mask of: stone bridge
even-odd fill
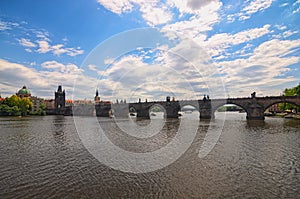
[[[246,98],[239,98],[217,99],[195,100],[173,101],[168,100],[164,101],[143,102],[133,103],[116,104],[104,105],[100,103],[96,105],[96,116],[109,116],[108,111],[112,110],[115,117],[127,117],[130,111],[133,111],[137,113],[137,117],[144,118],[150,118],[150,111],[151,107],[156,106],[160,106],[164,110],[164,114],[166,118],[178,118],[178,113],[184,106],[189,105],[195,107],[199,111],[201,119],[209,119],[214,118],[214,112],[220,107],[226,104],[234,104],[244,109],[247,115],[247,120],[264,120],[264,113],[266,109],[275,104],[285,102],[289,103],[294,104],[300,107],[300,96],[284,96],[262,97],[257,97],[254,96]]]

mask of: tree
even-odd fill
[[[27,115],[28,111],[31,109],[32,105],[32,103],[30,99],[28,98],[22,98],[22,99],[15,95],[10,96],[12,97],[6,97],[4,101],[0,106],[0,114],[3,115]]]
[[[46,110],[45,112],[46,106],[45,104],[41,104],[39,107],[39,115],[46,115]]]
[[[28,111],[31,109],[32,105],[32,103],[30,99],[28,98],[23,98],[20,100],[19,107],[21,111],[22,116],[23,115],[27,115]]]
[[[284,93],[284,96],[300,96],[300,82],[299,85],[295,87],[291,88],[290,89],[286,88],[283,93]],[[293,110],[293,109],[297,111],[298,113],[300,110],[300,108],[298,106],[288,103],[281,103],[280,105],[279,103],[279,108],[284,111],[287,110]]]
[[[19,107],[21,99],[17,96],[15,95],[10,96],[12,97],[6,97],[4,103],[5,104],[9,106],[10,107],[17,106]]]

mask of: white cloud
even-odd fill
[[[236,20],[237,17],[240,21],[243,21],[249,19],[251,16],[252,15],[258,12],[259,12],[263,11],[271,6],[274,0],[254,0],[250,1],[245,1],[245,3],[250,3],[244,7],[240,12],[232,14],[230,14],[227,16],[227,20],[228,22],[232,22]]]
[[[78,47],[77,49],[73,48],[65,48],[67,49],[67,53],[68,55],[73,57],[84,53],[84,50],[83,50]]]
[[[7,23],[7,22],[0,21],[0,31],[8,30],[11,29]]]
[[[0,31],[10,30],[14,27],[16,27],[21,26],[19,24],[14,22],[0,21]]]
[[[84,53],[84,51],[78,47],[79,48],[66,48],[65,49],[64,44],[58,44],[51,46],[48,41],[44,40],[39,40],[41,41],[37,41],[39,48],[38,47],[37,52],[42,53],[52,52],[53,54],[58,56],[62,54],[66,54],[73,57]]]
[[[114,59],[110,58],[108,58],[104,60],[104,64],[107,65],[112,64],[114,61]]]
[[[51,49],[49,44],[48,41],[44,41],[46,40],[42,41],[37,41],[37,42],[39,46],[39,49],[38,47],[37,52],[42,53],[46,53],[50,51]]]
[[[93,71],[97,71],[97,69],[95,65],[91,64],[89,64],[88,67],[89,70]]]
[[[206,21],[205,17],[206,18],[210,18],[208,14],[212,14],[208,10],[215,10],[220,8],[221,3],[217,0],[207,0],[199,2],[196,0],[182,1],[184,0],[167,0],[166,2],[162,2],[158,0],[143,1],[141,0],[123,0],[119,1],[115,0],[110,1],[102,0],[98,0],[98,3],[102,4],[105,8],[119,15],[125,12],[131,12],[135,9],[140,11],[143,17],[147,24],[151,26],[155,26],[172,22],[173,17],[173,13],[171,12],[171,8],[177,8],[179,11],[181,16],[187,13],[198,15],[194,17],[200,18],[200,16],[206,16],[200,19]]]
[[[114,87],[110,88],[116,97],[122,97],[138,99],[139,97],[150,100],[164,100],[167,95],[174,96],[179,99],[197,99],[200,94],[208,93],[207,84],[212,88],[216,88],[214,84],[220,84],[222,83],[211,76],[218,72],[209,64],[209,56],[207,56],[204,50],[199,48],[195,43],[190,40],[183,40],[177,45],[169,50],[166,46],[160,46],[155,49],[148,50],[154,62],[149,63],[143,59],[148,56],[147,50],[141,55],[127,55],[122,57],[111,64],[105,71],[101,71],[101,75],[103,76],[103,81],[113,82]],[[223,88],[222,86],[218,85],[219,90]],[[212,79],[213,80],[213,84],[210,84]]]
[[[28,39],[22,38],[19,40],[18,40],[20,44],[21,45],[25,47],[36,47],[36,44],[35,44]]]
[[[283,33],[283,37],[286,38],[298,33],[300,31],[296,31],[288,30],[284,32]]]
[[[283,25],[275,25],[276,26],[273,26],[279,30],[283,30],[287,29],[287,26]]]
[[[46,31],[34,30],[34,34],[35,33],[37,38],[40,40],[47,41],[48,42],[52,41],[49,39],[49,33]]]
[[[286,56],[294,51],[295,49],[300,47],[300,39],[296,40],[279,40],[275,39],[273,40],[267,41],[261,44],[255,49],[254,54],[255,56],[260,55],[259,58],[268,57],[282,57]],[[264,61],[263,59],[260,61]]]
[[[244,16],[249,18],[250,16],[251,15],[259,11],[262,11],[270,7],[273,1],[274,0],[252,0],[250,4],[242,9],[243,12],[245,12],[246,16]]]
[[[284,7],[290,4],[287,3],[282,3],[282,5],[281,3],[279,7]]]
[[[164,24],[172,20],[173,15],[172,14],[169,10],[168,12],[168,7],[165,6],[167,5],[163,5],[157,4],[155,5],[147,3],[144,3],[140,5],[140,11],[142,12],[142,16],[147,22],[150,26],[155,26],[160,24]]]
[[[104,0],[98,0],[98,3],[102,4],[105,8],[117,14],[122,14],[124,12],[128,12],[132,10],[133,6],[131,1],[129,0],[108,0],[110,1]]]
[[[168,24],[164,26],[162,31],[168,31],[169,35],[172,31],[176,33],[181,33],[187,37],[191,38],[201,46],[206,38],[206,32],[212,30],[214,25],[218,23],[221,19],[219,13],[222,3],[218,1],[210,1],[210,3],[206,2],[202,7],[197,7],[198,9],[193,10],[187,6],[187,2],[179,0],[174,1],[169,1],[170,5],[177,8],[182,14],[192,14],[189,18],[185,20],[180,20],[174,23]],[[170,35],[170,40],[173,35]]]
[[[181,15],[186,14],[200,14],[204,12],[207,12],[207,10],[213,10],[216,8],[218,9],[222,4],[220,1],[216,0],[204,0],[200,1],[196,0],[187,0],[189,1],[183,0],[167,0],[167,4],[171,6],[172,7],[176,7],[179,11]]]
[[[26,34],[30,35],[33,33],[37,39],[37,40],[33,42],[29,39],[25,38],[17,39],[17,40],[21,46],[26,47],[25,50],[27,52],[32,52],[34,51],[40,53],[46,53],[50,52],[57,56],[59,56],[62,54],[66,54],[73,57],[84,53],[84,49],[83,51],[80,47],[75,48],[71,47],[66,47],[65,45],[67,44],[56,44],[52,45],[50,40],[49,38],[49,34],[47,31],[43,30],[29,29],[28,31],[27,29],[22,27],[23,31],[27,32],[29,31],[31,32]],[[0,27],[1,29],[1,24],[3,25],[2,29],[11,29],[12,26],[18,26],[18,24],[9,22],[1,23],[0,22]],[[62,40],[66,41],[66,38]],[[35,48],[34,50],[29,48]]]
[[[229,61],[219,62],[218,64],[221,70],[224,75],[224,80],[228,89],[231,93],[231,95],[236,96],[245,95],[250,90],[254,90],[268,86],[273,88],[273,90],[266,90],[262,93],[265,95],[274,95],[272,92],[276,90],[279,94],[280,90],[276,89],[284,84],[289,82],[296,81],[298,78],[290,76],[288,77],[283,77],[284,74],[290,70],[289,66],[300,62],[300,58],[296,56],[291,56],[295,49],[299,49],[300,45],[300,40],[285,40],[283,41],[275,39],[263,43],[256,48],[250,57],[242,59],[238,59]]]
[[[297,9],[292,12],[294,14],[298,13],[300,11],[300,7],[297,8]]]
[[[47,61],[43,63],[42,62],[41,67],[47,69],[52,69],[56,70],[57,69],[62,72],[65,70],[65,65],[64,65],[61,63],[59,63],[55,61]]]
[[[49,61],[42,64],[43,69],[48,69],[39,71],[33,68],[27,67],[21,64],[15,63],[0,59],[0,66],[1,80],[0,85],[2,94],[9,96],[13,94],[25,84],[31,91],[32,95],[42,97],[51,98],[55,98],[53,93],[57,88],[57,84],[62,84],[67,93],[67,97],[68,99],[72,98],[74,88],[81,91],[77,98],[84,99],[84,98],[91,99],[93,98],[94,93],[97,83],[97,79],[88,76],[84,76],[81,70],[75,65],[70,63],[65,65],[54,61]],[[11,80],[15,80],[12,82]]]
[[[211,3],[213,1],[211,0],[201,0],[203,1],[195,0],[188,0],[187,2],[187,6],[194,10],[197,10],[204,6],[205,6]]]
[[[297,6],[295,5],[300,4],[300,0],[298,0],[292,4],[294,5],[292,6]]]
[[[61,44],[56,44],[58,45],[53,45],[51,48],[54,55],[58,55],[68,52],[67,49],[61,48],[65,45]]]
[[[51,69],[55,71],[59,71],[65,73],[71,73],[75,74],[83,72],[82,71],[82,69],[80,69],[74,64],[69,63],[65,65],[56,61],[47,61],[43,63],[42,62],[41,67],[47,69]]]
[[[209,50],[211,55],[214,56],[218,55],[223,52],[227,48],[233,45],[236,45],[251,41],[255,39],[263,36],[269,33],[270,32],[269,27],[270,29],[270,24],[267,24],[260,28],[255,28],[247,30],[242,31],[235,34],[231,34],[225,33],[216,34],[209,38],[205,43],[206,48]]]
[[[1,92],[12,95],[13,94],[22,86],[25,84],[30,87],[31,87],[32,84],[39,86],[47,86],[47,82],[40,76],[36,70],[36,69],[26,67],[23,65],[16,63],[12,63],[5,60],[0,59],[1,83],[0,82],[1,88]],[[13,79],[15,81],[10,81]]]
[[[62,39],[63,42],[67,42],[68,40],[68,38],[66,37]]]

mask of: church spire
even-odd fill
[[[98,89],[96,89],[96,93],[95,98],[94,97],[95,102],[100,102],[100,99]]]

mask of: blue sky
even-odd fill
[[[214,0],[143,0],[97,0],[34,1],[29,0],[19,1],[0,1],[0,90],[2,97],[10,96],[25,84],[35,96],[53,98],[57,85],[62,84],[67,93],[67,98],[93,99],[95,90],[99,89],[101,97],[106,100],[124,99],[135,101],[139,98],[151,100],[162,100],[167,95],[174,96],[178,99],[195,99],[208,93],[211,97],[237,97],[248,96],[255,90],[259,96],[279,95],[285,88],[296,86],[300,81],[300,0],[230,0],[226,1]]]

